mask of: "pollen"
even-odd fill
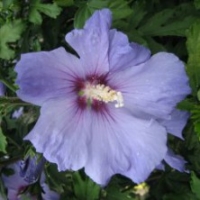
[[[150,188],[149,187],[145,182],[142,183],[137,185],[133,188],[133,192],[141,197],[142,197],[146,196],[148,193]],[[140,198],[142,199],[144,198]]]
[[[86,96],[88,100],[93,100],[93,99],[107,103],[112,102],[116,102],[115,105],[116,108],[119,108],[124,106],[124,103],[122,93],[118,91],[111,89],[110,87],[103,84],[101,84],[93,85],[88,83],[85,88],[83,92],[84,94],[84,96]]]

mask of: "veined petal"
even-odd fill
[[[91,130],[93,134],[92,135],[91,143],[89,147],[89,151],[88,161],[85,167],[85,172],[96,182],[102,185],[105,185],[113,174],[121,174],[130,178],[137,183],[145,181],[145,180],[156,166],[161,162],[165,155],[167,150],[166,145],[166,133],[165,129],[153,120],[148,121],[135,118],[128,113],[123,109],[116,109],[112,107],[110,111],[108,111],[107,115],[103,115],[94,113],[92,117],[93,121]]]
[[[131,110],[133,114],[142,116],[149,115],[148,114],[157,118],[166,119],[170,119],[170,115],[173,110],[178,102],[185,98],[191,91],[189,85],[187,76],[185,72],[183,63],[174,55],[169,53],[158,53],[153,56],[145,63],[120,72],[111,73],[108,78],[108,81],[111,87],[121,92],[124,98],[124,104],[127,109]]]
[[[104,10],[97,11],[93,14],[91,18],[87,21],[84,27],[84,29],[78,30],[76,29],[66,35],[66,40],[78,54],[85,70],[87,74],[96,74],[96,73],[100,74],[107,73],[109,69],[108,59],[109,37],[109,29],[111,25],[111,12],[107,9],[102,9]]]
[[[42,152],[45,158],[51,162],[57,163],[59,170],[64,170],[68,169],[77,170],[84,167],[87,174],[96,182],[102,185],[106,184],[112,175],[118,173],[129,176],[133,181],[138,182],[144,181],[155,167],[162,161],[166,153],[166,130],[154,120],[148,121],[142,120],[135,118],[123,111],[112,107],[112,109],[104,114],[104,113],[93,111],[88,109],[84,110],[77,110],[77,108],[73,101],[68,101],[61,99],[56,101],[52,100],[44,103],[41,111],[41,115],[36,125],[26,138],[32,142],[38,152]],[[59,111],[59,116],[54,114]],[[148,145],[148,151],[145,149]]]
[[[129,43],[128,38],[126,35],[121,32],[118,31],[113,29],[114,30],[110,30],[110,41],[109,54],[109,58],[110,70],[113,71],[118,70],[122,70],[140,64],[144,62],[148,59],[150,58],[150,50],[149,50],[141,45],[134,43]]]
[[[162,125],[166,127],[167,131],[173,135],[180,138],[181,139],[183,139],[182,135],[182,131],[185,126],[187,121],[189,117],[189,113],[184,111],[179,111],[181,110],[173,109],[175,110],[171,113],[170,117],[171,115],[170,119],[166,120],[158,120]]]
[[[176,155],[174,153],[171,149],[168,149],[167,153],[164,160],[165,160],[167,164],[168,164],[173,168],[181,172],[185,171],[185,164],[187,163],[182,156]]]
[[[72,90],[73,80],[78,77],[84,77],[83,71],[80,63],[78,58],[77,58],[71,54],[67,53],[63,48],[59,48],[49,52],[26,53],[22,55],[20,60],[16,66],[16,71],[18,75],[16,83],[18,84],[20,89],[17,91],[17,95],[23,100],[34,104],[41,105],[45,101],[52,98],[65,96],[66,98]]]
[[[57,98],[56,100],[52,99],[44,103],[41,110],[41,114],[35,126],[31,132],[25,137],[25,140],[30,140],[33,144],[38,152],[43,153],[44,157],[49,161],[57,164],[59,170],[64,170],[68,169],[77,170],[84,166],[88,157],[88,145],[90,141],[89,132],[91,124],[91,119],[88,115],[88,110],[79,110],[76,103],[74,99],[67,100]],[[59,112],[59,115],[55,114]]]

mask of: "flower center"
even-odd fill
[[[123,107],[124,105],[123,97],[121,93],[121,92],[111,89],[110,87],[103,84],[99,84],[95,85],[88,83],[86,83],[85,87],[80,93],[81,97],[82,95],[86,97],[89,103],[91,103],[93,99],[96,100],[107,103],[112,102],[116,102],[115,106],[116,108]]]

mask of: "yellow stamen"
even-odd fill
[[[134,187],[134,193],[142,197],[143,196],[147,195],[149,191],[149,186],[144,182],[140,184],[139,184]]]
[[[93,99],[101,101],[106,103],[111,102],[117,101],[116,102],[115,107],[117,108],[122,107],[124,106],[123,97],[121,92],[116,91],[112,89],[108,86],[106,86],[102,84],[93,85],[88,83],[87,85],[86,83],[86,88],[84,90],[84,95],[89,99]]]

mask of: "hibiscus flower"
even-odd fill
[[[128,177],[137,183],[143,182],[149,175],[166,157],[170,160],[167,145],[167,132],[174,129],[169,127],[172,123],[171,119],[177,103],[186,97],[190,92],[187,76],[184,69],[184,65],[174,54],[163,52],[158,53],[152,56],[148,49],[136,43],[129,43],[127,36],[121,32],[111,28],[111,13],[107,8],[94,13],[86,22],[83,29],[76,29],[66,34],[66,41],[76,52],[78,56],[69,53],[62,47],[49,51],[22,54],[20,61],[16,64],[17,79],[16,83],[20,86],[17,95],[23,100],[41,106],[40,116],[35,126],[25,139],[30,140],[38,152],[42,153],[47,160],[57,164],[59,170],[77,170],[84,168],[87,175],[99,184],[106,185],[113,174],[121,174]],[[187,116],[180,120],[185,124]],[[177,135],[180,133],[171,133]]]

